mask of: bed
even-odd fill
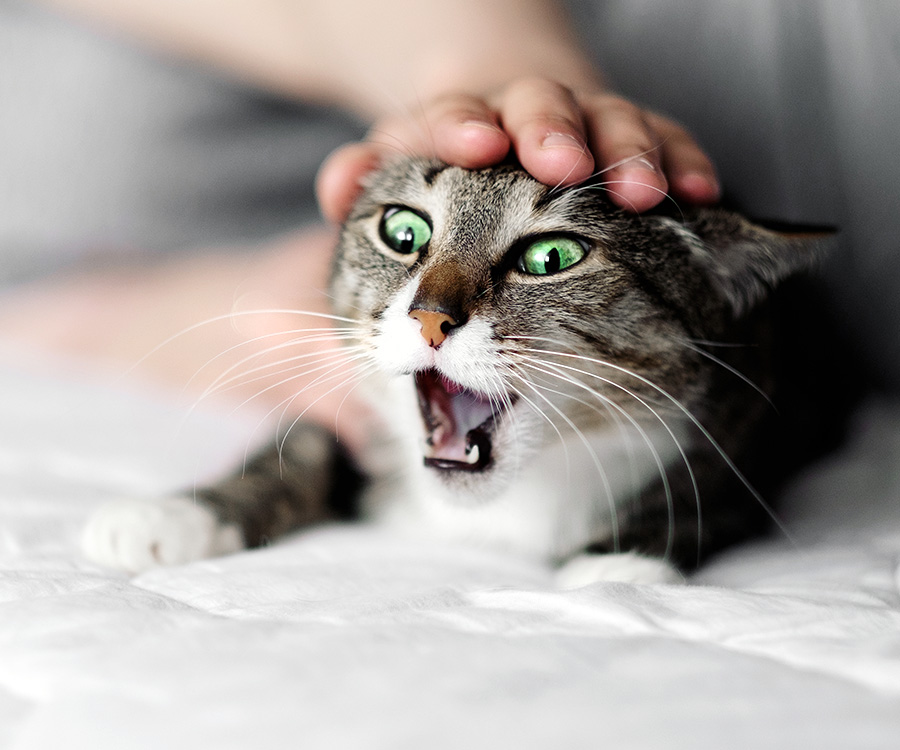
[[[900,404],[870,399],[855,415],[846,446],[799,476],[785,491],[783,517],[791,539],[778,536],[739,548],[717,559],[686,586],[598,584],[570,591],[555,591],[548,569],[485,550],[420,544],[365,525],[315,528],[264,549],[132,577],[88,563],[79,552],[79,533],[92,508],[123,495],[149,497],[214,475],[242,455],[258,423],[254,417],[211,408],[188,414],[183,399],[124,378],[110,379],[55,360],[36,358],[8,346],[0,354],[0,748],[23,750],[102,748],[491,748],[900,748]]]

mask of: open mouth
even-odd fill
[[[492,437],[496,423],[512,402],[513,396],[506,397],[505,403],[498,403],[498,399],[468,389],[432,369],[416,372],[415,379],[420,409],[426,430],[425,465],[443,470],[481,471],[491,465]]]

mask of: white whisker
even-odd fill
[[[706,358],[725,369],[746,384],[766,400],[766,401],[777,413],[777,409],[768,394],[758,385],[737,369],[713,354],[705,350],[700,346],[696,346],[687,340],[681,340],[680,343],[687,348]]]
[[[666,499],[669,524],[669,530],[665,555],[666,560],[670,557],[674,538],[674,507],[673,498],[664,463],[650,437],[630,413],[616,402],[577,380],[563,374],[551,372],[532,364],[526,364],[526,366],[548,375],[554,375],[563,381],[585,390],[622,415],[638,433],[647,446],[656,465],[663,486]],[[701,515],[699,493],[690,464],[676,436],[658,413],[636,394],[613,381],[605,380],[603,382],[620,389],[640,403],[652,413],[673,440],[684,462],[693,483],[697,508],[698,530],[701,526]],[[532,362],[538,362],[545,367],[558,369],[551,363],[526,357]]]
[[[534,383],[547,392],[583,406],[597,414],[609,417],[622,436],[629,464],[632,468],[633,481],[631,486],[637,486],[636,461],[631,438],[619,413],[623,408],[596,390],[588,388],[588,393],[600,403],[592,403],[566,392],[552,388],[547,385]],[[580,388],[587,388],[587,386],[567,376],[556,373],[544,373],[551,378],[572,384]],[[646,442],[647,437],[643,435],[643,430],[637,425],[633,425]],[[533,371],[538,369],[532,366]]]
[[[291,308],[268,308],[264,309],[241,311],[233,311],[200,321],[184,328],[168,337],[148,351],[130,366],[124,374],[132,372],[144,362],[157,353],[180,338],[202,328],[219,322],[230,321],[238,317],[252,315],[301,315],[359,325],[357,320],[328,313]]]
[[[281,456],[285,445],[289,437],[291,431],[302,419],[310,409],[314,406],[323,398],[340,389],[345,387],[354,380],[359,381],[378,368],[375,364],[370,362],[367,366],[353,372],[347,377],[341,380],[328,390],[320,395],[309,404],[296,416],[288,427],[284,432],[283,436],[279,443],[278,448],[279,457]],[[285,406],[286,411],[297,397],[295,396],[289,400]],[[283,419],[279,419],[276,435],[280,431]],[[326,378],[321,382],[327,382],[334,378]]]
[[[658,145],[645,150],[637,154],[626,157],[603,168],[596,170],[578,185],[567,188],[576,191],[582,187],[586,187],[586,183],[606,173],[614,170],[631,162],[644,157],[661,147]],[[562,184],[565,180],[565,178],[549,191],[551,194],[555,192],[560,192],[565,189]]]
[[[568,358],[608,367],[631,377],[646,385],[662,396],[687,418],[697,428],[713,449],[722,459],[738,480],[760,505],[786,538],[792,543],[796,542],[770,506],[746,478],[705,426],[681,402],[655,383],[643,376],[619,365],[587,356],[549,350],[533,349],[531,352]],[[605,382],[609,381],[594,373],[570,366],[561,364],[560,367]]]
[[[340,350],[333,353],[326,358],[318,361],[315,366],[310,366],[302,369],[298,367],[288,367],[245,380],[239,380],[225,388],[217,389],[216,394],[240,388],[245,388],[255,383],[271,381],[276,378],[282,378],[257,391],[235,408],[238,409],[268,393],[293,381],[298,381],[342,362],[348,362],[347,352]],[[317,381],[313,381],[308,387],[313,387]],[[300,392],[307,390],[306,385]]]
[[[282,413],[278,420],[275,431],[278,436],[287,410],[310,386],[308,385],[296,393],[286,397],[280,401],[263,415],[258,422],[256,427],[251,433],[248,443],[248,448],[257,432],[269,419],[274,413],[280,410]],[[355,365],[353,369],[344,380],[310,402],[301,412],[294,421],[292,425],[298,421],[317,403],[332,392],[350,383],[355,379],[360,381],[370,374],[377,367],[370,362],[363,366]],[[278,444],[278,451],[280,456],[284,445],[284,438]],[[249,453],[245,450],[244,463],[246,464]]]
[[[610,520],[615,547],[618,552],[618,541],[619,535],[617,511],[611,485],[607,474],[597,454],[584,434],[567,415],[555,405],[552,401],[539,391],[535,385],[525,378],[521,378],[521,382],[528,386],[550,406],[566,423],[583,444],[591,458],[600,478],[606,496],[610,514]],[[560,437],[567,457],[567,468],[568,466],[568,454],[565,441],[557,428],[557,433]]]
[[[233,372],[241,365],[274,353],[279,347],[275,347],[258,353],[247,359],[228,368],[207,387],[200,397],[202,399],[214,394],[284,373],[296,368],[302,361],[315,358],[328,358],[365,349],[363,345],[343,346],[296,355],[256,366],[229,376]],[[292,366],[279,370],[274,369],[284,365]]]
[[[568,449],[562,434],[557,426],[549,416],[537,405],[517,388],[515,390],[516,395],[532,408],[532,410],[546,421],[556,433],[562,444],[568,471],[569,461]],[[519,381],[526,384],[533,389],[533,385],[523,376],[514,372],[509,373]]]
[[[229,367],[223,374],[251,360],[255,357],[262,357],[279,348],[286,348],[300,344],[334,339],[341,341],[352,339],[358,332],[355,328],[336,328],[325,327],[321,328],[281,330],[259,335],[239,342],[225,349],[214,356],[198,368],[185,384],[185,389],[205,370],[217,361],[236,351],[272,338],[277,338],[299,334],[311,334],[293,338],[273,347],[269,347],[252,354]]]

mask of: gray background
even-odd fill
[[[10,282],[109,251],[118,257],[182,249],[209,243],[239,243],[283,232],[316,218],[312,183],[317,166],[332,148],[363,133],[361,125],[345,115],[286,102],[200,69],[153,55],[18,0],[0,0],[0,280]],[[683,0],[677,3],[648,0],[569,3],[585,41],[614,85],[625,94],[683,121],[713,156],[731,198],[753,216],[840,226],[840,246],[822,271],[834,310],[855,348],[835,347],[834,357],[856,356],[888,388],[900,386],[900,223],[895,176],[900,174],[900,3],[874,0]]]

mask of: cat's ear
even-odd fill
[[[765,298],[770,291],[788,277],[813,267],[832,242],[837,231],[832,228],[782,224],[772,222],[752,221],[737,213],[718,208],[697,209],[685,222],[683,238],[696,238],[688,243],[696,260],[704,266],[710,278],[730,304],[737,315],[741,315]]]

